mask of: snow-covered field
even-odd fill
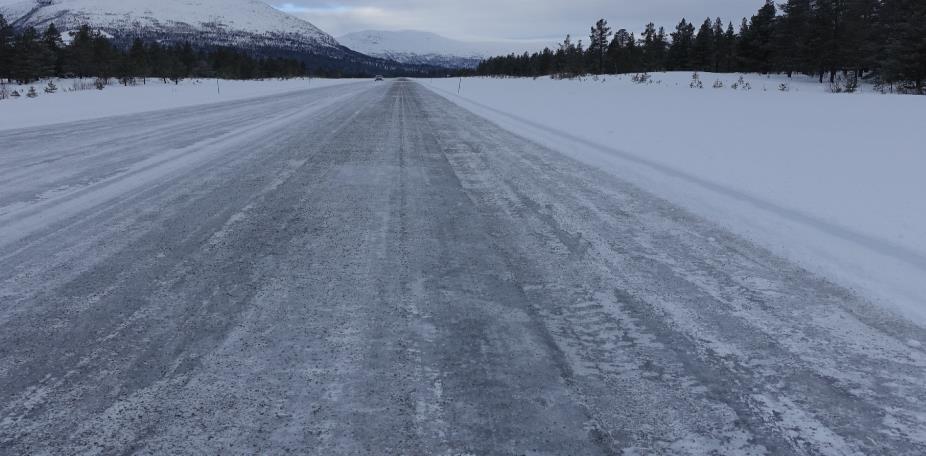
[[[115,80],[103,90],[73,90],[76,84],[93,85],[93,79],[75,80],[53,80],[59,89],[56,93],[48,94],[43,91],[48,81],[27,85],[6,85],[8,91],[18,90],[22,97],[0,100],[0,130],[31,127],[173,108],[244,99],[294,91],[343,84],[357,81],[349,79],[300,79],[253,81],[240,81],[205,79],[194,79],[182,81],[177,85],[149,78],[146,83],[127,87],[116,84]],[[25,96],[30,86],[34,86],[38,94],[37,98],[29,98]]]
[[[653,74],[653,84],[635,84],[628,75],[579,80],[467,78],[420,81],[424,85],[500,125],[630,181],[718,223],[860,293],[888,308],[920,321],[926,321],[926,193],[926,155],[921,138],[926,121],[926,97],[883,95],[864,85],[856,94],[834,94],[811,78],[747,75],[751,91],[730,89],[740,75],[700,74],[704,89],[690,89],[691,73]],[[788,92],[778,91],[782,82],[789,84]],[[723,82],[723,88],[712,88],[716,80]]]

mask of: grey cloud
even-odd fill
[[[738,24],[742,17],[751,16],[761,6],[762,0],[574,0],[570,1],[516,0],[469,0],[465,1],[435,0],[292,0],[276,2],[269,0],[271,4],[303,17],[335,35],[366,29],[398,30],[403,29],[425,30],[460,39],[495,40],[523,40],[538,39],[542,41],[557,39],[568,33],[582,37],[587,34],[590,26],[599,18],[606,17],[614,29],[623,28],[638,33],[649,20],[671,29],[683,16],[697,23],[708,17],[719,17]]]

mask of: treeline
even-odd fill
[[[155,42],[148,44],[137,38],[127,49],[118,48],[108,37],[85,26],[75,33],[69,43],[65,43],[59,30],[52,24],[42,33],[31,27],[16,33],[0,14],[0,82],[7,80],[25,84],[49,77],[90,77],[106,79],[117,78],[125,85],[146,78],[158,78],[175,82],[192,77],[212,77],[232,79],[281,78],[305,76],[309,73],[304,63],[294,59],[278,58],[255,58],[241,51],[228,48],[196,49],[189,43],[174,45],[162,45]]]
[[[475,71],[479,75],[541,76],[670,71],[758,72],[816,75],[822,83],[827,75],[832,83],[839,71],[854,77],[876,77],[886,83],[909,83],[922,93],[926,73],[926,0],[789,0],[778,8],[772,0],[767,1],[751,19],[743,19],[737,30],[731,21],[725,24],[721,19],[706,19],[699,27],[683,18],[671,34],[649,23],[639,38],[623,28],[614,33],[603,18],[592,28],[589,43],[574,42],[570,36],[555,50],[545,49],[539,53],[496,57],[485,60]]]

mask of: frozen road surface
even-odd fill
[[[926,332],[921,328],[625,182],[502,130],[411,81],[358,83],[234,102],[0,133],[0,455],[144,454],[483,455],[719,454],[728,455],[926,455]]]

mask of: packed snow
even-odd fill
[[[146,83],[132,86],[124,86],[113,83],[98,91],[93,87],[94,79],[60,79],[50,80],[57,86],[57,92],[49,94],[44,91],[49,81],[27,85],[6,85],[6,90],[11,93],[16,90],[21,97],[0,100],[0,130],[43,126],[53,124],[144,112],[237,100],[348,83],[357,81],[350,79],[331,79],[301,78],[285,80],[241,81],[206,79],[185,80],[177,84],[149,78]],[[29,87],[35,87],[38,96],[33,98],[26,97]]]
[[[857,292],[886,308],[926,323],[926,181],[923,175],[926,163],[921,137],[926,108],[925,97],[880,94],[864,84],[856,94],[832,94],[830,86],[805,77],[745,75],[750,90],[744,90],[737,74],[699,74],[703,88],[691,88],[692,73],[654,73],[650,83],[636,84],[630,75],[570,80],[477,78],[422,80],[423,85],[504,127],[634,183],[717,223]]]

